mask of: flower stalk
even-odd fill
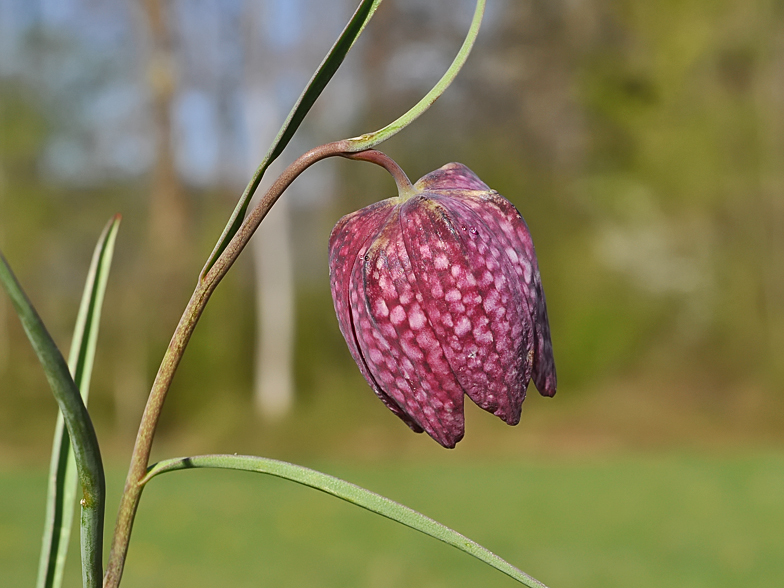
[[[382,152],[373,149],[356,153],[345,153],[341,155],[347,159],[370,162],[384,168],[394,178],[400,198],[407,198],[417,192],[408,177],[399,165],[391,158]]]
[[[133,522],[143,488],[142,480],[146,477],[153,440],[163,405],[175,374],[193,332],[211,295],[238,257],[270,209],[285,190],[302,172],[315,163],[326,158],[345,154],[348,146],[346,141],[338,141],[314,148],[295,160],[270,187],[208,271],[201,277],[183,313],[166,351],[153,384],[140,424],[121,501],[103,588],[115,588],[119,585],[129,544]]]
[[[484,12],[485,0],[477,0],[473,19],[465,40],[449,69],[434,87],[411,109],[389,125],[373,133],[320,146],[307,152],[290,165],[273,184],[250,214],[243,219],[246,209],[268,166],[282,151],[308,111],[378,7],[382,0],[363,0],[349,23],[318,69],[292,110],[261,164],[254,174],[201,273],[196,286],[169,344],[153,384],[140,424],[122,497],[103,588],[117,588],[121,578],[135,515],[142,491],[155,431],[165,399],[177,368],[196,325],[212,293],[239,255],[272,206],[295,178],[311,165],[324,158],[338,155],[375,162],[387,168],[394,177],[402,194],[409,194],[411,183],[399,167],[383,154],[368,151],[407,126],[427,110],[452,82],[465,62],[475,42]]]

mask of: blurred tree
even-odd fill
[[[7,322],[7,304],[4,296],[0,300],[0,380],[4,377],[6,370],[8,359],[9,339]],[[2,150],[0,148],[0,250],[4,249],[4,204],[6,188],[6,175]],[[2,145],[2,140],[0,140],[0,145]],[[0,103],[1,108],[3,103]]]
[[[147,53],[146,79],[150,90],[155,152],[150,204],[150,240],[153,265],[159,266],[158,279],[164,279],[167,274],[178,274],[177,269],[187,257],[185,253],[189,251],[187,235],[188,216],[186,195],[175,164],[172,118],[177,87],[177,67],[170,22],[171,16],[162,0],[141,0],[140,4],[143,9],[149,33],[149,46]]]
[[[173,118],[178,87],[178,61],[174,46],[171,3],[160,0],[140,0],[137,5],[140,14],[138,37],[142,42],[138,49],[141,63],[142,81],[147,88],[148,110],[140,112],[140,122],[151,136],[152,171],[148,186],[147,233],[144,245],[129,272],[123,288],[120,309],[125,327],[113,384],[115,419],[119,428],[129,435],[134,433],[150,385],[147,364],[155,359],[149,356],[168,338],[192,283],[191,270],[192,248],[187,230],[191,223],[187,192],[177,168]],[[141,284],[150,284],[146,296],[141,295]],[[149,124],[141,122],[148,116]]]
[[[272,210],[251,244],[254,260],[256,299],[256,333],[254,367],[253,404],[258,414],[271,419],[281,418],[291,410],[294,398],[293,361],[294,299],[293,260],[291,250],[290,194],[286,194]],[[244,116],[248,140],[246,177],[250,176],[261,161],[291,103],[292,87],[285,87],[302,74],[296,56],[303,43],[303,5],[298,1],[269,0],[246,3],[247,25],[244,29],[245,35]],[[277,161],[267,172],[256,199],[262,195],[283,168]]]
[[[0,251],[4,249],[4,226],[6,222],[6,214],[4,210],[4,202],[6,198],[7,182],[7,173],[5,167],[5,153],[7,149],[6,143],[8,140],[5,133],[0,130]],[[5,297],[0,297],[0,381],[4,377],[8,361],[9,339],[7,320],[7,303]],[[5,127],[7,116],[5,112],[5,101],[0,98],[0,129]]]
[[[246,3],[244,91],[243,107],[248,140],[248,176],[257,167],[295,100],[348,17],[347,3],[342,1],[326,4],[317,0],[268,0]],[[292,185],[270,213],[252,244],[256,282],[256,348],[253,402],[258,412],[268,418],[279,418],[290,412],[294,399],[294,380],[295,278],[294,233],[302,241],[303,230],[292,228],[292,214],[296,215],[299,225],[309,213],[308,208],[320,208],[329,200],[333,189],[333,176],[321,165],[308,170],[303,178]],[[293,151],[301,152],[323,141],[317,122],[303,128],[285,155],[269,169],[258,192],[259,197],[283,169],[283,159]],[[310,117],[318,121],[328,117],[349,120],[350,116],[335,114],[335,103],[324,105]],[[356,98],[343,92],[341,110],[349,113],[359,104]],[[343,134],[347,131],[333,121],[329,128]],[[340,77],[332,83],[338,87],[343,83]]]

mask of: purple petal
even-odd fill
[[[489,188],[463,164],[450,163],[420,179],[415,186],[419,193],[405,200],[394,197],[342,218],[333,230],[330,240],[330,282],[340,329],[361,372],[382,402],[417,432],[425,431],[444,447],[454,447],[464,434],[463,393],[480,406],[511,424],[518,424],[528,382],[533,379],[541,394],[552,396],[556,389],[556,376],[545,299],[532,239],[522,216],[511,203]]]
[[[342,218],[333,229],[329,242],[330,285],[339,326],[351,354],[364,377],[379,398],[414,431],[422,433],[422,428],[407,416],[403,411],[383,390],[371,374],[358,345],[350,307],[351,272],[356,262],[364,257],[370,244],[382,229],[395,208],[396,199],[389,199],[369,206]]]
[[[506,253],[517,274],[530,310],[534,329],[534,349],[533,380],[541,395],[550,396],[555,394],[557,383],[546,303],[534,247],[528,228],[522,216],[513,204],[494,191],[484,194],[463,194],[461,199],[486,221],[498,242],[503,244]]]
[[[514,274],[482,221],[469,209],[452,198],[427,193],[410,199],[402,208],[403,232],[422,295],[426,312],[460,385],[476,404],[512,425],[519,422],[521,408],[531,371],[530,357],[525,350],[532,345],[532,331],[527,312],[514,288]]]
[[[420,191],[455,190],[469,190],[488,191],[491,189],[479,179],[469,168],[462,164],[458,163],[449,163],[434,171],[422,177],[416,182],[415,187]]]
[[[463,405],[463,391],[457,383],[442,350],[421,306],[421,296],[406,276],[413,277],[411,264],[402,241],[397,209],[383,231],[370,247],[365,258],[355,263],[352,275],[352,295],[351,304],[358,343],[370,371],[381,387],[403,410],[413,420],[444,447],[452,447],[462,438],[464,430]]]

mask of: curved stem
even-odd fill
[[[349,148],[346,140],[327,144],[310,150],[293,162],[273,184],[245,220],[240,228],[206,274],[199,280],[173,335],[158,371],[142,417],[120,506],[104,582],[104,588],[117,588],[121,578],[133,523],[143,486],[140,482],[146,475],[154,435],[164,402],[177,368],[196,325],[212,293],[249,241],[252,235],[275,202],[294,179],[310,166],[327,157],[342,155]]]
[[[395,181],[400,197],[405,199],[413,195],[416,191],[408,177],[399,165],[391,158],[382,152],[375,150],[368,150],[356,153],[344,153],[342,156],[349,159],[371,162],[382,167],[389,172]]]
[[[306,115],[341,64],[350,49],[359,37],[380,5],[382,0],[362,0],[345,28],[318,68],[293,107],[243,193],[201,273],[200,278],[207,273],[235,233],[240,227],[251,199],[268,167],[282,152],[291,139]]]
[[[445,91],[455,78],[465,63],[472,49],[478,34],[483,17],[486,0],[477,0],[473,18],[466,37],[454,60],[447,71],[433,88],[411,109],[391,123],[379,130],[350,139],[351,147],[350,151],[356,152],[369,149],[388,139],[402,130],[424,113]]]
[[[428,94],[403,116],[378,131],[357,137],[320,146],[306,153],[289,166],[270,188],[256,207],[235,232],[235,228],[260,180],[266,166],[283,147],[320,91],[334,72],[345,53],[367,23],[380,2],[376,0],[369,3],[363,2],[341,38],[346,47],[336,45],[336,63],[325,70],[324,79],[316,83],[316,77],[310,84],[319,87],[315,94],[306,100],[301,112],[298,103],[290,116],[292,124],[289,131],[289,119],[284,125],[269,155],[254,176],[201,274],[199,280],[173,335],[158,371],[141,421],[121,502],[103,588],[116,588],[120,582],[134,518],[143,487],[141,480],[145,477],[154,435],[163,404],[186,346],[212,293],[239,255],[260,223],[281,194],[296,177],[315,162],[330,156],[354,154],[366,151],[402,130],[429,108],[451,83],[465,62],[474,44],[481,22],[486,0],[477,0],[474,16],[466,38],[450,68]],[[410,195],[413,188],[409,180],[396,164],[379,152],[368,152],[355,158],[374,162],[386,168],[394,177],[402,196]],[[233,235],[228,244],[224,247],[228,235]],[[329,55],[325,64],[333,58]]]

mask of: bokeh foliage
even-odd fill
[[[518,0],[497,2],[462,77],[429,114],[385,147],[414,179],[451,160],[463,161],[522,210],[536,242],[548,301],[561,387],[554,402],[530,400],[521,426],[549,441],[565,430],[578,431],[581,442],[600,433],[631,443],[675,438],[781,440],[784,379],[784,58],[782,7],[773,1],[705,0],[639,2]],[[232,185],[188,185],[188,250],[178,259],[151,259],[148,176],[106,176],[81,183],[47,172],[42,162],[53,132],[69,122],[30,76],[4,77],[0,89],[0,243],[58,341],[67,342],[95,233],[108,215],[122,211],[124,218],[97,361],[92,407],[100,437],[115,441],[124,454],[156,366],[197,273],[239,193]],[[391,183],[379,172],[351,162],[327,162],[339,174],[338,196],[314,208],[296,208],[295,249],[298,266],[297,407],[287,421],[262,425],[249,411],[253,304],[249,263],[243,261],[217,292],[191,344],[164,414],[164,440],[202,450],[275,451],[278,457],[307,450],[313,434],[324,441],[319,450],[386,452],[386,446],[423,448],[427,440],[414,439],[375,402],[343,346],[329,301],[325,246],[331,225],[343,214],[393,193]],[[381,9],[352,63],[362,72],[365,107],[346,135],[378,127],[402,112],[440,72],[423,81],[396,78],[394,63],[406,48],[456,46],[462,23],[438,24],[445,2],[389,2]],[[0,444],[6,456],[45,455],[55,408],[33,358],[6,306],[0,306]],[[463,444],[522,446],[531,436],[475,419]]]

